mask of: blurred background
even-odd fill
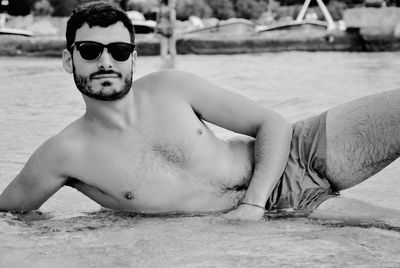
[[[176,9],[177,13],[177,18],[182,21],[188,20],[190,16],[194,15],[203,19],[209,18],[226,19],[234,17],[247,19],[263,23],[267,23],[273,20],[280,20],[289,17],[296,17],[304,1],[298,0],[178,0]],[[25,16],[29,15],[38,16],[65,17],[69,16],[72,10],[81,3],[92,2],[88,0],[1,0],[0,12],[6,12],[12,16]],[[400,0],[323,0],[335,21],[343,18],[343,11],[348,8],[352,8],[362,6],[400,6]],[[109,2],[117,4],[126,11],[135,10],[141,12],[146,19],[155,19],[155,13],[159,4],[157,0],[109,0]],[[322,18],[322,12],[317,8],[314,9],[318,17]],[[311,10],[316,6],[316,2],[311,1]]]
[[[300,0],[177,0],[176,8],[177,30],[183,31],[215,25],[220,20],[227,20],[233,18],[240,18],[248,20],[258,25],[272,25],[284,21],[290,21],[296,18],[300,11],[304,1]],[[64,35],[65,19],[70,15],[72,10],[79,4],[91,1],[85,0],[0,0],[0,11],[3,15],[0,26],[30,30],[37,35]],[[347,10],[356,8],[371,7],[377,8],[382,7],[400,7],[400,0],[323,0],[334,21],[342,21]],[[155,21],[159,4],[159,0],[108,0],[118,5],[126,11],[133,11],[131,16],[137,20]],[[307,11],[306,18],[324,19],[323,13],[315,0],[312,0]],[[379,24],[376,19],[371,19],[372,14],[367,14],[358,20]],[[388,15],[380,15],[380,19],[387,19]],[[394,17],[400,17],[397,12]],[[354,14],[347,17],[355,17]]]

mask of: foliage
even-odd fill
[[[52,14],[54,10],[52,6],[50,4],[48,0],[40,0],[35,3],[32,11],[35,16],[47,16]]]
[[[364,3],[365,0],[338,0],[341,2],[346,3],[344,4],[348,7],[354,7],[361,4],[365,4]]]
[[[301,6],[305,0],[177,0],[177,19],[181,20],[185,20],[194,15],[202,18],[213,17],[220,19],[227,19],[231,17],[240,17],[253,20],[257,20],[267,9],[269,14],[273,14],[274,19],[296,18]],[[54,16],[69,16],[74,8],[81,3],[101,0],[9,0],[9,4],[6,9],[9,14],[14,16],[23,15],[27,15],[32,12],[35,15],[41,16],[50,14]],[[159,0],[105,0],[121,6],[125,10],[136,10],[142,12],[147,19],[156,19],[156,12],[159,4]],[[335,21],[343,18],[343,12],[346,8],[363,5],[366,0],[323,0]],[[310,6],[317,14],[319,19],[324,19],[322,13],[317,4],[316,0],[311,0]],[[385,0],[389,6],[400,6],[400,0]]]
[[[303,4],[305,0],[276,0],[283,6],[301,5],[303,5]],[[318,6],[317,1],[315,0],[311,0],[309,7],[310,5],[310,7],[317,6]],[[329,4],[330,0],[323,0],[324,4],[327,5]],[[360,1],[358,0],[344,0],[347,1]]]
[[[302,3],[301,4],[295,5],[279,6],[281,5],[270,5],[270,9],[273,14],[275,14],[275,19],[280,20],[278,19],[290,18],[295,19],[300,11]],[[343,12],[348,6],[344,1],[332,0],[328,5],[326,0],[323,0],[326,5],[328,10],[332,17],[335,21],[343,19]],[[318,3],[316,6],[310,4],[308,11],[314,11],[317,15],[319,20],[325,20],[324,16],[321,9],[319,8]],[[279,3],[280,0],[276,0],[272,3]],[[352,0],[354,3],[359,0]]]
[[[158,1],[156,0],[138,1],[136,0],[130,0],[126,2],[127,10],[135,10],[144,13],[150,12],[155,8],[158,6]]]
[[[209,5],[213,12],[212,13],[213,16],[219,19],[227,19],[235,16],[235,13],[233,4],[234,3],[229,0],[217,0],[219,1],[211,0],[206,0],[205,2]]]
[[[118,5],[124,10],[126,11],[128,10],[127,8],[128,0],[114,0],[113,2]]]
[[[388,5],[392,5],[395,6],[400,7],[400,0],[389,0],[387,1]]]
[[[145,17],[147,19],[156,20],[156,9],[158,6],[158,0],[150,0],[144,1],[132,0],[128,0],[126,4],[126,9],[127,11],[134,10],[141,12]]]
[[[332,1],[327,7],[333,19],[333,20],[337,21],[338,20],[342,20],[343,18],[343,13],[344,11],[347,7],[345,3],[343,2],[336,1]]]
[[[102,1],[100,0],[49,0],[49,1],[51,5],[54,10],[52,14],[54,16],[59,17],[70,16],[72,12],[72,10],[80,4],[84,3],[98,1]],[[125,4],[124,0],[108,0],[108,2],[117,4],[118,5],[123,5]]]
[[[212,13],[212,11],[209,5],[203,0],[179,0],[177,3],[176,9],[177,13],[177,19],[182,20],[186,20],[191,16],[195,16],[203,18],[211,17]]]
[[[280,5],[281,6],[287,6],[300,5],[305,1],[299,0],[276,0]]]
[[[268,7],[267,3],[263,1],[253,0],[237,0],[235,5],[236,9],[236,17],[239,17],[247,19],[253,19],[253,20],[257,19],[261,16],[263,12],[267,11]]]
[[[275,4],[274,5],[270,5],[270,10],[273,15],[274,13],[274,19],[276,20],[280,20],[295,19],[300,11],[301,7],[300,5],[282,6],[280,6],[278,1],[272,1],[270,2]]]
[[[30,14],[32,8],[35,1],[36,0],[9,0],[9,3],[7,7],[7,11],[9,15],[18,16],[24,16]]]
[[[54,16],[60,17],[65,16],[70,16],[72,12],[72,11],[76,6],[80,4],[80,1],[78,0],[65,0],[61,1],[57,0],[49,0],[50,3],[54,10],[52,14]]]

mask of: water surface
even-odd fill
[[[399,266],[400,235],[399,231],[325,224],[302,218],[279,218],[257,223],[227,223],[215,214],[202,217],[142,217],[137,215],[102,211],[99,206],[73,189],[65,188],[56,193],[41,209],[41,213],[24,215],[0,214],[0,267],[58,267],[237,267],[250,266],[257,267],[352,266]],[[400,69],[399,53],[318,53],[287,52],[282,53],[250,55],[179,56],[176,68],[198,74],[230,90],[243,94],[263,105],[281,113],[292,122],[324,111],[336,105],[359,97],[400,87],[399,73]],[[57,133],[83,113],[85,108],[79,92],[75,89],[72,77],[61,69],[61,59],[47,58],[14,58],[0,57],[0,191],[2,191],[23,166],[33,151],[49,137]],[[366,182],[342,193],[344,196],[368,201],[385,207],[400,208],[400,162],[396,161],[386,169]],[[138,59],[135,79],[163,67],[158,57],[143,57]],[[230,138],[233,134],[215,127],[211,128],[222,138]]]

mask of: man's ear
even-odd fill
[[[62,61],[64,70],[69,73],[73,73],[73,65],[72,56],[70,52],[66,49],[64,49],[62,55]]]
[[[137,52],[135,49],[133,52],[133,58],[135,63],[136,63],[137,57]]]
[[[137,51],[135,50],[134,49],[132,56],[133,71],[134,73],[136,69],[137,54]]]

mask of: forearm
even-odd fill
[[[15,211],[13,212],[28,211],[33,210],[36,208],[30,206],[34,205],[33,204],[29,202],[25,202],[30,199],[23,193],[19,191],[12,190],[13,188],[12,182],[0,195],[0,211]]]
[[[19,202],[15,202],[14,197],[9,195],[8,192],[7,187],[0,195],[0,210],[1,212],[8,211],[20,211],[19,206],[20,205]]]
[[[10,187],[7,187],[7,188],[0,192],[0,212],[9,211],[13,211],[13,209],[14,208],[10,207],[10,200],[8,200],[7,195],[8,190],[6,189]]]
[[[31,180],[24,178],[22,171],[14,180],[13,179],[0,195],[0,211],[12,211],[17,212],[37,210],[56,190],[45,187],[37,187],[38,185]]]
[[[289,153],[292,136],[292,126],[289,122],[279,115],[276,114],[271,118],[259,127],[256,136],[254,152],[255,165],[252,177],[243,202],[258,205],[264,207],[268,199],[279,180],[285,168]]]
[[[4,202],[4,201],[1,194],[0,195],[0,212],[8,211],[8,210],[5,205]]]
[[[0,197],[0,212],[8,211],[17,212],[23,212],[35,210],[39,209],[39,208],[44,201],[35,202],[31,202],[28,197],[18,199],[18,198],[7,196],[9,195],[3,195],[1,196]]]

